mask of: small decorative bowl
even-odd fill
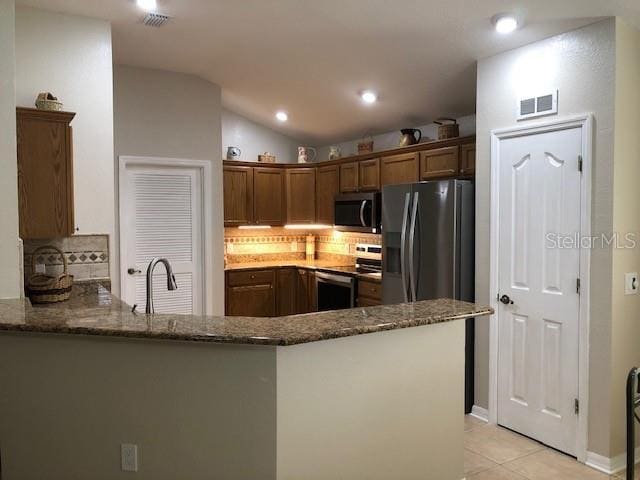
[[[41,110],[56,111],[61,111],[64,104],[49,92],[43,92],[38,95],[35,104],[36,108]]]

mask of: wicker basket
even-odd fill
[[[459,137],[459,126],[455,119],[447,118],[440,118],[433,122],[438,125],[438,139],[441,140]],[[452,123],[444,123],[446,122],[454,122]]]
[[[35,104],[36,108],[41,110],[56,111],[61,111],[63,104],[54,96],[49,92],[43,92],[38,95]]]
[[[71,294],[73,282],[73,275],[68,274],[68,265],[67,260],[63,252],[54,246],[41,246],[32,253],[31,274],[27,282],[27,293],[32,304],[60,303],[68,300]],[[35,273],[35,267],[37,254],[44,250],[54,250],[59,254],[63,262],[64,270],[62,274],[58,275],[51,275]]]
[[[263,163],[275,163],[276,159],[275,155],[266,152],[263,154],[259,154],[258,157],[258,162]]]
[[[374,143],[374,139],[372,137],[369,137],[362,139],[357,145],[358,154],[362,154],[369,153],[373,152]]]

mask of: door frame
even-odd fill
[[[169,168],[181,167],[199,170],[202,184],[202,214],[201,218],[202,232],[202,275],[203,281],[202,292],[204,315],[212,315],[214,302],[213,297],[213,248],[214,242],[213,235],[212,188],[213,182],[211,161],[201,160],[158,157],[128,156],[119,156],[118,199],[119,258],[120,278],[121,285],[124,285],[127,274],[126,260],[127,256],[124,239],[124,233],[120,227],[124,212],[124,204],[121,200],[122,186],[125,180],[126,168],[132,166],[162,167]]]
[[[496,313],[490,317],[489,374],[489,405],[488,414],[490,423],[497,424],[498,418],[498,392],[499,304],[497,298],[499,287],[499,217],[499,178],[500,140],[575,128],[582,128],[582,158],[583,162],[581,179],[580,218],[580,236],[591,236],[592,157],[593,153],[593,115],[588,113],[580,115],[536,123],[491,130],[491,208],[490,231],[490,303]],[[578,418],[576,445],[577,458],[581,463],[586,461],[588,435],[589,389],[589,336],[590,314],[590,249],[581,247],[579,258],[580,279],[579,318],[578,396],[580,407]]]

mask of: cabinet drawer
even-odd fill
[[[358,280],[358,296],[361,297],[368,297],[368,298],[380,301],[382,297],[382,289],[380,283],[373,282],[365,280]]]
[[[227,273],[228,286],[250,285],[275,283],[275,272],[272,270],[256,270],[254,271],[232,271]]]
[[[358,297],[357,303],[359,307],[366,307],[377,306],[381,305],[381,301],[367,297]]]

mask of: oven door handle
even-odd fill
[[[327,282],[339,284],[348,286],[352,286],[354,282],[354,278],[349,276],[336,275],[322,272],[316,272],[316,279],[323,280]]]
[[[360,219],[362,227],[367,227],[364,216],[364,210],[366,206],[367,200],[363,200],[361,203],[360,210]]]

